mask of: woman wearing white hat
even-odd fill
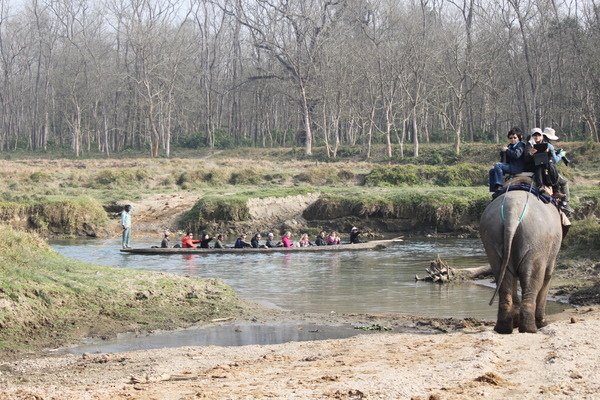
[[[536,184],[540,187],[552,187],[556,186],[558,178],[558,174],[556,170],[555,163],[559,161],[554,148],[550,142],[544,142],[543,133],[542,129],[535,127],[530,132],[531,136],[531,140],[527,145],[528,162],[533,171]]]
[[[557,140],[558,138],[552,128],[547,128],[543,131],[539,128],[533,128],[531,132],[532,141],[527,144],[527,153],[530,164],[533,164],[534,177],[536,184],[540,187],[551,187],[553,196],[560,200],[560,207],[567,214],[573,211],[569,206],[567,201],[566,194],[560,192],[560,176],[556,164],[560,161],[561,157],[556,151],[554,147],[548,140]],[[539,156],[544,153],[546,156]],[[562,179],[566,184],[566,179]]]
[[[570,196],[568,180],[557,171],[557,183],[553,188],[555,192],[564,195],[557,197],[561,197],[561,208],[565,213],[569,214],[575,211],[567,204]],[[548,142],[555,141],[559,139],[556,134],[554,129],[550,127],[547,127],[542,131],[545,142],[549,143],[549,146],[553,146]],[[555,156],[553,159],[557,165],[564,157],[564,151],[555,149]]]

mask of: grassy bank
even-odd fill
[[[328,158],[324,148],[314,148],[314,156],[305,156],[299,148],[249,148],[212,152],[207,149],[196,151],[174,149],[173,158],[150,159],[139,154],[120,155],[113,159],[40,159],[0,160],[0,170],[7,178],[0,182],[0,219],[16,227],[31,229],[43,234],[72,235],[86,233],[85,224],[101,227],[107,220],[99,215],[102,205],[113,211],[113,218],[125,202],[138,204],[153,196],[185,196],[189,201],[187,212],[173,224],[165,225],[171,228],[200,230],[204,227],[248,222],[247,200],[251,198],[280,197],[310,192],[323,194],[322,200],[303,215],[306,219],[320,225],[325,221],[338,218],[374,223],[377,218],[389,221],[372,227],[388,231],[395,230],[440,231],[445,232],[471,230],[488,196],[486,192],[487,171],[498,158],[499,145],[490,143],[468,143],[463,146],[460,155],[455,155],[452,145],[430,144],[425,143],[420,146],[420,158],[411,157],[412,147],[407,143],[403,159],[396,148],[391,159],[384,157],[385,149],[378,145],[373,147],[372,157],[367,160],[361,146],[340,149],[338,159]],[[572,205],[576,210],[575,220],[593,216],[600,219],[600,189],[597,185],[600,175],[596,167],[600,159],[597,143],[561,143],[566,149],[574,167],[560,166],[561,172],[571,181]],[[330,225],[332,229],[340,229],[351,222],[340,221]],[[153,204],[153,211],[166,204]],[[85,197],[88,203],[78,206]],[[152,215],[147,215],[145,220],[152,221]]]
[[[314,148],[314,156],[306,156],[296,149],[265,149],[255,148],[235,149],[213,153],[206,151],[175,152],[171,159],[150,159],[144,154],[133,154],[113,159],[96,158],[81,160],[59,159],[44,159],[0,160],[0,170],[6,178],[0,184],[0,197],[17,196],[21,199],[52,195],[73,196],[86,195],[104,204],[127,197],[133,200],[149,194],[204,190],[211,191],[225,187],[247,190],[252,187],[276,188],[306,185],[318,187],[379,186],[410,186],[431,185],[451,187],[462,186],[486,186],[487,171],[498,159],[499,144],[474,143],[464,145],[459,156],[455,155],[452,145],[422,144],[419,158],[411,157],[411,144],[406,145],[404,159],[396,152],[391,160],[384,157],[384,148],[375,146],[371,159],[365,159],[360,146],[351,151],[340,152],[337,158],[326,158],[323,148]],[[562,173],[571,179],[599,179],[600,175],[597,166],[600,160],[599,144],[578,142],[560,144],[567,149],[573,167],[560,166]]]
[[[399,229],[403,224],[405,230],[420,232],[431,230],[442,232],[452,231],[471,230],[473,226],[477,224],[482,210],[489,201],[489,196],[485,188],[454,188],[420,187],[411,189],[404,188],[341,190],[330,191],[322,195],[320,199],[306,210],[303,215],[308,221],[319,221],[330,219],[355,217],[364,220],[383,220]],[[398,225],[392,222],[398,220]]]
[[[99,202],[89,197],[75,197],[47,196],[42,198],[28,199],[21,199],[12,195],[8,200],[0,201],[0,220],[16,228],[33,231],[43,235],[84,235],[95,236],[97,228],[102,228],[108,221],[106,213]]]
[[[87,336],[101,336],[123,331],[165,329],[184,326],[200,321],[238,315],[241,309],[241,304],[230,287],[217,280],[207,280],[155,273],[90,265],[69,260],[52,251],[38,236],[16,231],[4,225],[0,225],[0,234],[3,238],[0,246],[0,351],[9,352],[31,350],[68,343]]]
[[[323,227],[345,231],[347,224],[353,225],[352,220],[356,220],[363,228],[369,227],[375,230],[392,232],[407,231],[417,234],[425,232],[472,232],[477,224],[482,210],[489,201],[489,195],[483,187],[470,188],[458,187],[421,187],[401,188],[379,187],[349,187],[345,188],[305,186],[301,187],[245,191],[234,194],[230,193],[211,194],[203,196],[181,220],[186,229],[201,231],[220,223],[227,224],[249,221],[251,213],[248,204],[251,199],[277,198],[288,199],[288,204],[295,201],[295,196],[310,193],[320,193],[319,199],[304,210],[302,216],[307,222],[308,226],[298,225],[296,229],[308,230]]]

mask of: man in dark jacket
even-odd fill
[[[357,243],[362,243],[362,242],[359,237],[359,236],[361,233],[358,229],[357,227],[352,227],[350,234],[350,243],[354,244]]]
[[[325,239],[326,233],[325,231],[321,231],[318,235],[315,241],[315,245],[320,246],[326,246],[327,244],[326,240]]]
[[[267,236],[267,239],[265,243],[265,247],[269,248],[278,247],[278,245],[274,240],[274,234],[270,232],[269,232]]]
[[[501,153],[502,162],[496,163],[494,167],[489,172],[489,188],[490,192],[494,192],[501,188],[503,184],[503,176],[505,173],[516,174],[523,172],[525,167],[524,160],[525,144],[522,140],[522,132],[519,127],[514,127],[508,132],[507,136],[510,142],[508,145],[503,147]]]
[[[251,243],[248,243],[246,240],[246,234],[244,234],[242,233],[237,239],[234,245],[234,248],[241,248],[252,247]]]
[[[260,233],[256,233],[251,240],[251,247],[254,248],[264,248],[265,246],[260,244],[261,237]]]

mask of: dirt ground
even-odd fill
[[[51,356],[39,355],[0,364],[0,399],[198,399],[308,399],[460,399],[481,397],[493,399],[594,399],[600,391],[598,365],[600,346],[596,338],[600,332],[600,307],[588,307],[552,316],[552,323],[535,334],[498,335],[488,325],[470,324],[446,333],[384,333],[365,334],[346,339],[235,347],[188,347],[109,354],[95,354]]]

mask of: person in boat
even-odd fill
[[[247,235],[243,233],[236,239],[235,245],[234,243],[234,248],[245,248],[252,247],[251,243],[247,242],[246,239]]]
[[[220,249],[225,248],[224,244],[223,243],[224,238],[223,234],[218,234],[215,242],[214,247],[216,249]]]
[[[331,231],[329,235],[327,236],[326,241],[327,245],[339,245],[341,242],[341,240],[336,231]]]
[[[282,246],[287,248],[288,247],[293,247],[294,245],[292,238],[292,235],[290,231],[286,231],[282,237],[281,240]]]
[[[260,233],[256,233],[251,240],[251,247],[254,248],[266,248],[266,245],[261,245],[260,243],[260,239],[261,241],[262,237]]]
[[[322,246],[327,245],[326,238],[326,233],[325,231],[321,231],[318,235],[315,241],[315,245],[318,246]]]
[[[200,243],[200,240],[194,239],[194,235],[192,231],[187,231],[185,235],[181,238],[181,247],[184,248],[194,248],[198,247],[198,243]]]
[[[303,233],[299,241],[299,247],[307,247],[315,245],[309,240],[309,236],[308,233]]]
[[[270,248],[277,247],[281,245],[279,244],[274,242],[274,234],[270,232],[269,232],[267,236],[267,239],[265,243],[265,247]]]
[[[522,141],[523,135],[521,129],[517,127],[513,127],[508,131],[507,138],[509,139],[509,143],[502,148],[500,154],[501,158],[501,162],[496,163],[493,168],[489,170],[489,188],[490,192],[495,192],[503,187],[504,173],[513,174],[517,174],[523,172],[525,168],[525,162],[524,157],[526,144]]]
[[[350,243],[354,244],[359,243],[363,243],[359,236],[362,232],[356,227],[352,227],[350,233]]]
[[[197,240],[193,238],[193,232],[189,231],[187,231],[186,235],[182,237],[181,242],[181,247],[184,248],[194,248],[198,247],[198,243],[200,243],[200,240]]]
[[[132,208],[131,205],[127,204],[121,213],[121,220],[120,220],[123,231],[122,232],[122,249],[131,248],[130,244],[132,225],[131,212]]]
[[[170,236],[170,232],[169,230],[165,230],[164,233],[163,239],[162,239],[160,247],[163,248],[169,248],[170,246],[169,238]]]
[[[200,246],[198,247],[202,248],[206,248],[206,249],[210,248],[209,244],[214,238],[209,235],[210,234],[205,233],[201,235]]]

